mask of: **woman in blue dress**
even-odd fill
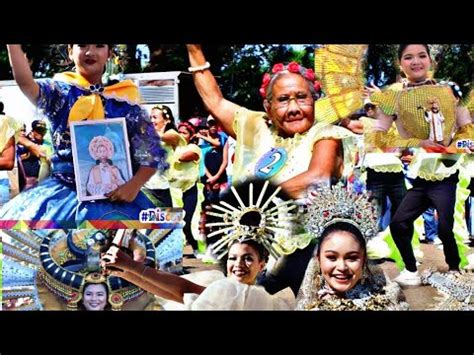
[[[47,116],[51,125],[54,149],[51,176],[36,187],[22,193],[7,203],[0,211],[0,220],[51,221],[55,226],[74,228],[86,220],[137,220],[140,210],[154,207],[153,203],[139,190],[143,185],[155,172],[157,168],[162,170],[166,168],[165,154],[160,145],[160,140],[155,131],[146,111],[139,106],[139,92],[135,84],[129,80],[105,87],[102,86],[102,76],[106,62],[112,54],[111,44],[75,44],[69,46],[69,55],[75,65],[75,72],[68,72],[55,75],[54,80],[35,81],[25,56],[20,45],[8,45],[9,57],[15,79],[25,96]],[[134,176],[124,184],[107,194],[108,200],[80,202],[77,197],[69,126],[69,122],[94,119],[103,119],[125,117],[130,144]]]

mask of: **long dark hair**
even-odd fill
[[[167,121],[166,125],[165,126],[165,132],[171,129],[177,131],[177,129],[172,111],[170,107],[166,105],[159,104],[153,107],[152,107],[151,111],[155,110],[160,110]]]
[[[317,246],[316,255],[319,256],[320,254],[320,249],[322,244],[326,237],[330,235],[335,232],[346,232],[354,236],[359,244],[362,248],[365,256],[367,253],[366,247],[366,243],[365,239],[359,229],[351,223],[347,222],[340,221],[330,225],[323,232],[320,238],[319,242]]]

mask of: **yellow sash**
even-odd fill
[[[93,93],[89,95],[80,96],[74,104],[71,109],[68,117],[68,121],[78,121],[90,119],[104,119],[105,117],[102,101],[98,93]],[[109,96],[118,98],[129,102],[132,104],[139,104],[140,100],[140,96],[138,88],[131,80],[126,80],[106,87],[105,86],[102,95],[105,97]],[[58,81],[63,81],[88,89],[91,85],[85,78],[78,74],[71,72],[66,72],[64,73],[56,74],[54,79]]]

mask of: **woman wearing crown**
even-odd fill
[[[368,264],[366,241],[377,233],[377,211],[364,195],[352,195],[338,184],[333,189],[326,187],[317,190],[317,201],[310,206],[307,218],[308,229],[318,241],[315,253],[307,268],[304,279],[297,298],[297,309],[304,310],[400,310],[408,308],[398,284],[389,281],[380,268]]]
[[[194,277],[195,282],[179,276],[151,268],[135,261],[115,247],[111,247],[102,259],[104,268],[114,268],[110,273],[128,281],[162,298],[184,304],[185,309],[198,310],[292,310],[295,306],[295,296],[289,287],[273,295],[268,294],[263,287],[255,285],[258,275],[264,268],[269,255],[278,256],[281,248],[275,240],[273,233],[274,229],[287,228],[293,217],[287,214],[297,206],[290,201],[275,205],[271,202],[281,188],[269,192],[271,196],[266,195],[268,181],[257,198],[253,199],[253,184],[242,187],[249,190],[249,203],[247,207],[236,189],[232,188],[235,197],[234,206],[223,200],[216,208],[216,212],[210,212],[213,216],[221,218],[222,222],[211,223],[208,225],[223,228],[213,233],[225,235],[211,248],[221,258],[228,254],[226,264],[227,278],[220,272],[207,273],[200,278]],[[281,218],[282,213],[287,215]]]
[[[112,143],[106,136],[96,136],[91,141],[89,145],[89,153],[96,161],[96,165],[91,168],[86,185],[88,194],[93,196],[98,195],[104,195],[115,189],[119,186],[125,183],[122,173],[118,167],[113,164],[112,158],[114,154],[114,148]]]

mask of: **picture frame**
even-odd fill
[[[77,193],[79,201],[86,201],[106,199],[105,195],[131,179],[133,175],[132,171],[128,137],[125,118],[121,117],[111,119],[79,121],[70,123],[71,139]]]

